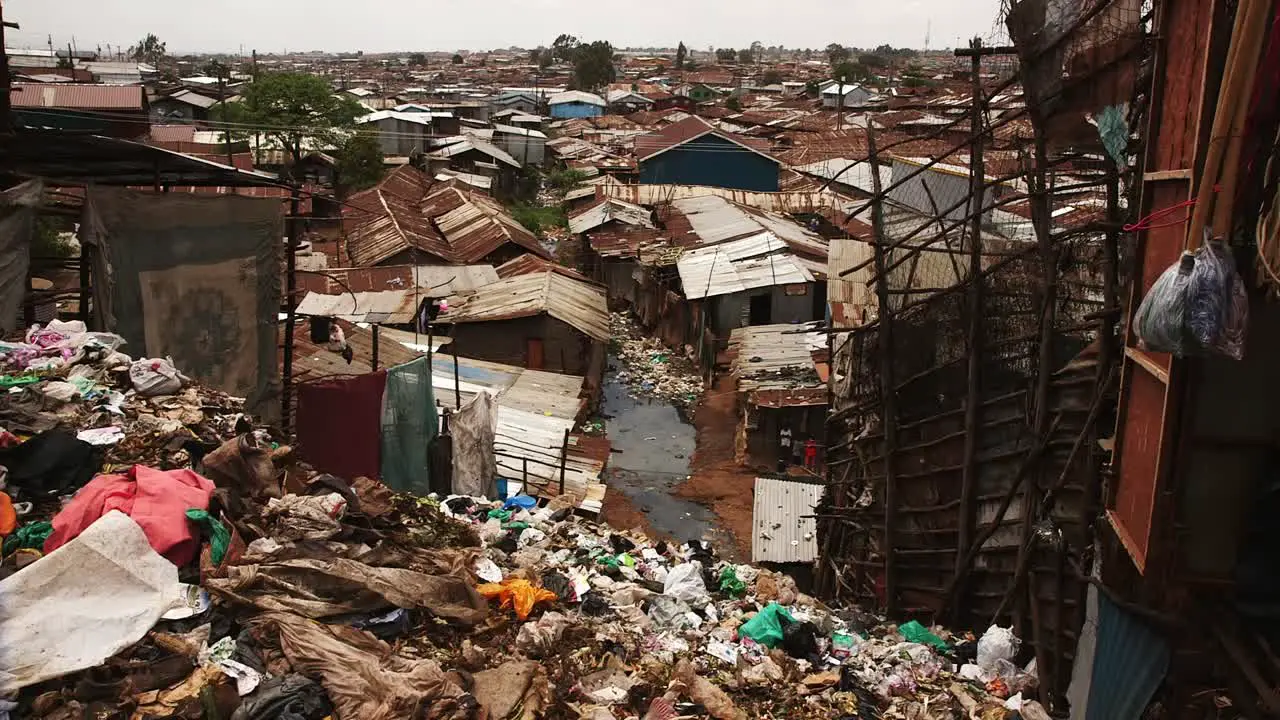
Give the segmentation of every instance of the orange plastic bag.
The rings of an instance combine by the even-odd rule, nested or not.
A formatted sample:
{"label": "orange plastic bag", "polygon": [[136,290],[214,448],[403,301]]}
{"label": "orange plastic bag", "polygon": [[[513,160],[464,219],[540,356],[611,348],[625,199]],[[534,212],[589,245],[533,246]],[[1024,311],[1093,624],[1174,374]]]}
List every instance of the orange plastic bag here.
{"label": "orange plastic bag", "polygon": [[6,493],[0,492],[0,538],[13,533],[17,526],[17,516],[10,497]]}
{"label": "orange plastic bag", "polygon": [[557,595],[552,591],[532,585],[528,580],[520,579],[509,579],[500,583],[489,583],[478,585],[476,590],[487,599],[501,598],[501,609],[514,608],[517,616],[520,620],[526,620],[533,609],[539,602],[550,602],[557,599]]}

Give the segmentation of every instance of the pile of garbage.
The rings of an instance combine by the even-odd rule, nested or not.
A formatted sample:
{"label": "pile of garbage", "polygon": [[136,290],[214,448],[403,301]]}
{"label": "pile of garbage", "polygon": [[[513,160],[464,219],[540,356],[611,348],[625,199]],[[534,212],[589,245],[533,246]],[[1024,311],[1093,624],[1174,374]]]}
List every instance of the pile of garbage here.
{"label": "pile of garbage", "polygon": [[786,575],[722,560],[706,542],[656,542],[576,517],[572,499],[425,497],[397,494],[375,480],[315,473],[241,413],[236,400],[191,383],[164,360],[133,360],[120,353],[118,338],[60,325],[50,334],[0,348],[12,378],[31,377],[0,397],[6,493],[0,501],[0,608],[0,718],[230,718],[234,720],[565,718],[669,720],[681,716],[737,718],[1040,718],[1034,669],[1019,667],[1019,643],[1010,631],[994,626],[978,640],[911,623],[894,625],[853,608],[830,607],[802,593]]}
{"label": "pile of garbage", "polygon": [[614,353],[622,365],[616,377],[629,387],[632,397],[649,397],[667,401],[678,407],[691,408],[699,401],[704,385],[700,374],[692,358],[692,350],[687,348],[685,354],[675,353],[659,339],[646,337],[632,318],[624,313],[611,313],[610,322]]}

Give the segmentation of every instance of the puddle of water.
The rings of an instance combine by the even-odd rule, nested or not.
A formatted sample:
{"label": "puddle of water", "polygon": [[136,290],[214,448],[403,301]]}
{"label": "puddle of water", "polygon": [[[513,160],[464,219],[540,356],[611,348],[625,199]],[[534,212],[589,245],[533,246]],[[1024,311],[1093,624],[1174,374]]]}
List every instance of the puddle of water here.
{"label": "puddle of water", "polygon": [[706,507],[672,495],[676,488],[686,480],[695,446],[695,428],[684,421],[674,406],[663,401],[631,397],[626,385],[617,380],[615,372],[609,371],[604,379],[602,412],[606,417],[606,432],[615,452],[611,455],[606,475],[610,491],[622,491],[646,517],[654,530],[680,541],[709,538],[714,541],[720,534],[716,527],[714,514]]}

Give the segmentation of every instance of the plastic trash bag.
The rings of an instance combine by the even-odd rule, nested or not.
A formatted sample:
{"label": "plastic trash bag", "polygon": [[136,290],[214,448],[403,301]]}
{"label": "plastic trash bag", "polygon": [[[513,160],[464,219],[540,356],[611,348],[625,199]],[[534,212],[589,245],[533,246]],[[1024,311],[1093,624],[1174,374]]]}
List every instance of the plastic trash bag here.
{"label": "plastic trash bag", "polygon": [[707,601],[709,597],[702,574],[702,564],[696,560],[673,567],[668,574],[664,586],[664,594],[684,601],[691,604],[696,604]]}
{"label": "plastic trash bag", "polygon": [[501,583],[489,583],[478,585],[476,589],[483,597],[490,599],[497,598],[501,600],[501,609],[513,608],[519,620],[526,620],[536,604],[547,602],[554,602],[557,598],[556,594],[549,590],[532,585],[529,581],[522,579],[509,579]]}
{"label": "plastic trash bag", "polygon": [[770,648],[778,647],[784,640],[784,628],[796,622],[786,609],[776,603],[771,603],[739,628],[739,635],[751,639],[760,644]]}
{"label": "plastic trash bag", "polygon": [[977,646],[977,665],[985,671],[993,673],[997,671],[1000,661],[1011,662],[1016,655],[1021,642],[1014,634],[1011,628],[1002,628],[997,625],[991,625],[979,640]]}
{"label": "plastic trash bag", "polygon": [[738,578],[735,568],[731,565],[727,565],[721,571],[719,578],[719,583],[720,591],[732,597],[736,598],[745,595],[746,591],[746,583]]}
{"label": "plastic trash bag", "polygon": [[130,379],[135,390],[144,397],[176,394],[189,379],[180,373],[174,366],[171,360],[167,358],[159,359],[150,359],[144,358],[134,361],[130,366],[129,371]]}
{"label": "plastic trash bag", "polygon": [[1164,271],[1155,282],[1140,304],[1134,319],[1134,327],[1145,349],[1157,352],[1167,352],[1178,356],[1185,355],[1189,343],[1185,321],[1187,313],[1189,281],[1195,262],[1195,256],[1185,252],[1179,260]]}
{"label": "plastic trash bag", "polygon": [[899,631],[907,641],[931,646],[940,651],[946,652],[949,649],[947,643],[926,628],[917,621],[913,620],[898,627]]}
{"label": "plastic trash bag", "polygon": [[1186,322],[1188,331],[1200,348],[1239,360],[1243,355],[1243,343],[1248,320],[1248,302],[1245,290],[1229,248],[1222,241],[1208,240],[1195,252],[1195,264],[1188,281]]}

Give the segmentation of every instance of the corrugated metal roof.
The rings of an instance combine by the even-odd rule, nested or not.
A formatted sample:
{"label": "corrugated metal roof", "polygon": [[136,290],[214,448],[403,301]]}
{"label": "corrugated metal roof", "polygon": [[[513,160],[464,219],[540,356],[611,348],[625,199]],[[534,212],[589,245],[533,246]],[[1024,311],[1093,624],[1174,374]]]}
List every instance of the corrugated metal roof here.
{"label": "corrugated metal roof", "polygon": [[335,294],[308,293],[299,304],[296,311],[299,315],[335,317],[352,322],[365,322],[375,324],[405,324],[413,321],[419,297],[413,290],[390,290],[390,291]]}
{"label": "corrugated metal roof", "polygon": [[535,236],[507,214],[503,208],[486,195],[461,191],[450,184],[430,190],[428,177],[412,166],[403,166],[393,171],[376,187],[357,194],[348,200],[344,213],[347,222],[351,223],[347,244],[352,263],[359,266],[375,265],[407,249],[416,249],[449,263],[475,263],[509,242],[542,256],[548,255]]}
{"label": "corrugated metal roof", "polygon": [[653,228],[650,210],[642,206],[615,199],[602,199],[585,210],[569,218],[569,230],[575,234],[580,234],[614,221],[627,225]]}
{"label": "corrugated metal roof", "polygon": [[635,156],[637,161],[642,162],[674,148],[697,140],[708,135],[714,135],[776,162],[781,162],[767,152],[767,143],[763,143],[727,132],[713,126],[698,116],[687,116],[665,127],[657,132],[637,137],[635,141]]}
{"label": "corrugated metal roof", "polygon": [[537,274],[549,270],[573,279],[593,284],[597,283],[581,273],[573,269],[531,254],[523,254],[504,263],[496,268],[497,275],[503,279],[520,275]]}
{"label": "corrugated metal roof", "polygon": [[443,159],[454,157],[474,150],[501,162],[516,168],[521,168],[520,163],[503,150],[480,138],[473,135],[468,135],[466,140],[449,145],[441,149],[429,153],[429,157]]}
{"label": "corrugated metal roof", "polygon": [[814,276],[801,260],[785,250],[786,244],[770,233],[765,232],[758,235],[713,246],[685,251],[676,263],[687,299],[697,299],[734,293],[754,288],[814,282]]}
{"label": "corrugated metal roof", "polygon": [[599,96],[588,92],[571,90],[551,95],[548,99],[548,105],[554,105],[572,103],[583,103],[603,107],[607,105],[607,102]]}
{"label": "corrugated metal roof", "polygon": [[13,108],[30,108],[140,110],[146,106],[144,90],[141,86],[96,85],[65,83],[49,84],[14,83],[11,97]]}
{"label": "corrugated metal roof", "polygon": [[[749,393],[759,391],[825,387],[819,375],[813,353],[826,350],[826,334],[816,329],[821,323],[778,324],[737,328],[731,331],[728,348],[731,371],[736,378],[738,391]],[[810,395],[797,399],[797,404],[814,404]],[[826,403],[825,394],[821,404]]]}
{"label": "corrugated metal roof", "polygon": [[808,563],[816,560],[818,550],[815,518],[805,516],[812,515],[822,497],[823,485],[819,483],[771,478],[755,478],[753,518],[752,562],[791,563]]}
{"label": "corrugated metal roof", "polygon": [[448,310],[437,318],[438,323],[458,323],[494,321],[545,314],[562,321],[594,339],[603,342],[610,338],[607,304],[604,289],[597,285],[573,279],[549,269],[541,273],[509,277],[470,293],[450,297]]}

